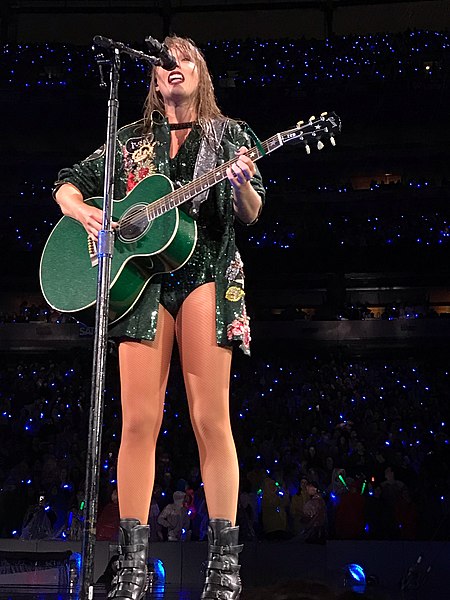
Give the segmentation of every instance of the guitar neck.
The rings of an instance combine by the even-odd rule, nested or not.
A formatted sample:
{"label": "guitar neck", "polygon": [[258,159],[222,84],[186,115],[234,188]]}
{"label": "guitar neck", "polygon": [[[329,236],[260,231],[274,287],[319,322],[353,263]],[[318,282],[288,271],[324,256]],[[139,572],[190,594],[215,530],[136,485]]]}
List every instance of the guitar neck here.
{"label": "guitar neck", "polygon": [[[307,152],[310,152],[309,142],[316,144],[319,150],[324,147],[322,139],[329,139],[331,143],[335,144],[334,135],[340,132],[341,122],[338,116],[334,113],[322,113],[318,119],[311,117],[309,121],[305,123],[301,121],[292,129],[278,133],[247,151],[247,154],[254,162],[287,143],[302,144]],[[190,183],[160,198],[145,208],[147,218],[150,221],[177,207],[212,187],[226,178],[226,169],[239,160],[239,155],[199,177]]]}
{"label": "guitar neck", "polygon": [[[210,171],[196,179],[190,183],[162,197],[147,207],[146,208],[148,220],[151,220],[164,214],[170,210],[179,206],[227,178],[226,169],[239,160],[239,156],[236,157]],[[266,140],[259,146],[253,147],[246,153],[254,162],[283,145],[282,136],[278,133]]]}

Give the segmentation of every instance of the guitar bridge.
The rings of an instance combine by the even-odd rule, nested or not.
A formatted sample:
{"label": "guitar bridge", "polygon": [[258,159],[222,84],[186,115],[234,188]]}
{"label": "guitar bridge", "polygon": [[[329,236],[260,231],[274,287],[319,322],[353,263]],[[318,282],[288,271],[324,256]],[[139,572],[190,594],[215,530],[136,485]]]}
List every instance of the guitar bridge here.
{"label": "guitar bridge", "polygon": [[94,267],[98,265],[98,245],[96,241],[89,237],[88,238],[87,242],[88,244],[88,249],[89,257],[91,262],[91,266]]}

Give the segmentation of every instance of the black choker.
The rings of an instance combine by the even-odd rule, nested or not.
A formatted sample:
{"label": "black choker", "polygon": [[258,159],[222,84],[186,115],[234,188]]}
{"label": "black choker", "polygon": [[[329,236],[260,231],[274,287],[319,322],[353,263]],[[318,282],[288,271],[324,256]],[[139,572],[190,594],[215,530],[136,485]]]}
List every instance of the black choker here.
{"label": "black choker", "polygon": [[195,123],[195,121],[190,121],[192,122],[176,123],[169,123],[169,126],[170,130],[177,130],[188,129],[192,128]]}

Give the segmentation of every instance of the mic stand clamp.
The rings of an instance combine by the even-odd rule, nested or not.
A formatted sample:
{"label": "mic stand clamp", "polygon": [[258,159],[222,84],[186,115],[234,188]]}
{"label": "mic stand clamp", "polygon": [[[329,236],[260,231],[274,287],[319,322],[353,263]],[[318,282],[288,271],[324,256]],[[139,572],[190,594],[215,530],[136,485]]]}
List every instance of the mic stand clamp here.
{"label": "mic stand clamp", "polygon": [[92,48],[94,51],[94,58],[97,64],[99,71],[100,82],[99,85],[102,88],[106,88],[107,84],[104,78],[104,65],[110,65],[111,63],[110,59],[106,58],[103,50],[97,49],[94,45]]}

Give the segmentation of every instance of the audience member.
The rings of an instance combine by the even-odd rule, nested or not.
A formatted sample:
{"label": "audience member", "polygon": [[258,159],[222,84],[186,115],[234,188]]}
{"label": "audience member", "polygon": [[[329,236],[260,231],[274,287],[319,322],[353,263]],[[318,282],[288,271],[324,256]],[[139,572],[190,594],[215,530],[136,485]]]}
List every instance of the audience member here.
{"label": "audience member", "polygon": [[173,503],[168,504],[161,512],[157,519],[158,524],[167,529],[167,540],[172,542],[190,539],[190,520],[188,515],[188,511],[186,507],[186,495],[184,491],[175,491],[173,494]]}
{"label": "audience member", "polygon": [[304,524],[303,537],[307,543],[320,544],[325,544],[327,536],[327,514],[325,502],[319,492],[319,487],[317,482],[313,481],[308,481],[306,488],[307,493],[309,497],[303,507],[302,520]]}

